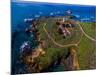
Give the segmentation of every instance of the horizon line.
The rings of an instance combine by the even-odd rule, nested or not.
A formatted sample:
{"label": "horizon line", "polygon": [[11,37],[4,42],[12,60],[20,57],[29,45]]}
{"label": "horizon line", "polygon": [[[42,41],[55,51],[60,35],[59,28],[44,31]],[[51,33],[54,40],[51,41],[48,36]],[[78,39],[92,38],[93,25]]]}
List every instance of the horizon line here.
{"label": "horizon line", "polygon": [[53,1],[45,0],[47,1],[37,0],[39,1],[33,0],[11,0],[11,2],[34,2],[47,3],[51,3],[64,4],[69,4],[82,5],[89,5],[96,6],[95,2],[94,4],[93,2],[92,4],[88,2],[86,3],[82,2],[84,3],[80,2],[82,3],[78,2],[77,3],[73,2],[75,3],[71,2],[63,2]]}
{"label": "horizon line", "polygon": [[27,1],[22,0],[18,1],[10,1],[13,2],[23,2],[27,3],[34,2],[40,3],[44,3],[57,4],[64,4],[73,5],[77,5],[90,6],[97,6],[95,5],[82,4],[76,4],[66,3],[62,3],[50,2],[46,2],[40,1],[42,2],[38,1]]}

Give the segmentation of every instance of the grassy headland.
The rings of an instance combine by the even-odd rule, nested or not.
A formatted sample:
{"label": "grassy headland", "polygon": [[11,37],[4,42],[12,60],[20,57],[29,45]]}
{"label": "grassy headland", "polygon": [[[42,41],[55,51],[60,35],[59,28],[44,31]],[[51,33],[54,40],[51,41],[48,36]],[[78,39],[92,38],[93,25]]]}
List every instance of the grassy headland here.
{"label": "grassy headland", "polygon": [[[55,66],[55,64],[59,63],[60,66],[61,64],[63,59],[65,61],[67,59],[69,59],[64,63],[68,62],[73,63],[73,62],[73,56],[70,56],[70,55],[69,51],[71,51],[70,49],[74,48],[75,49],[77,50],[77,55],[76,53],[78,60],[77,59],[78,63],[78,64],[80,68],[81,69],[94,69],[95,67],[95,59],[96,61],[95,56],[96,56],[95,51],[96,53],[95,45],[96,43],[89,39],[84,35],[83,34],[79,26],[79,25],[75,24],[77,25],[73,28],[69,29],[69,30],[71,33],[71,35],[67,36],[65,39],[60,35],[59,34],[57,31],[56,19],[54,18],[45,18],[47,19],[40,20],[39,23],[38,27],[40,35],[39,36],[41,40],[45,41],[45,49],[44,47],[45,54],[40,56],[35,59],[35,66],[33,67],[31,67],[32,72],[45,72],[54,71],[50,68]],[[84,22],[80,23],[80,24],[85,32],[86,32],[86,34],[94,38],[95,38],[95,23],[93,22]],[[64,65],[67,65],[63,63],[63,65],[64,67],[65,68],[67,67],[65,66]],[[50,37],[52,37],[53,41],[49,38]],[[69,69],[72,70],[77,70],[77,69]],[[75,66],[70,65],[72,66],[72,68],[74,67],[75,68]],[[46,24],[44,27],[45,22]],[[62,47],[58,46],[61,45]],[[65,69],[63,69],[63,70],[67,70]],[[71,44],[73,45],[68,45]],[[47,30],[47,34],[46,32]],[[60,62],[59,60],[60,58]],[[74,64],[76,64],[75,62]],[[58,44],[60,45],[57,45]],[[71,61],[68,60],[71,60]],[[68,65],[67,66],[68,68]]]}

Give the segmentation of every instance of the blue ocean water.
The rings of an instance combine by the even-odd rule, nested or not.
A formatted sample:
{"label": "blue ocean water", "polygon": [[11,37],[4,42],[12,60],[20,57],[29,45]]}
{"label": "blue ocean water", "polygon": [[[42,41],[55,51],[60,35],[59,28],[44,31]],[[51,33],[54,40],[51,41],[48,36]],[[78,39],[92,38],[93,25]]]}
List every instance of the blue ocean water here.
{"label": "blue ocean water", "polygon": [[23,29],[24,29],[27,24],[25,22],[24,24],[24,19],[27,18],[34,18],[42,16],[51,16],[53,12],[53,16],[64,16],[66,15],[66,11],[69,10],[71,10],[73,12],[73,16],[74,15],[81,21],[86,21],[84,22],[91,21],[95,22],[96,18],[96,6],[82,5],[65,4],[50,3],[40,2],[39,2],[12,2],[11,5],[12,3],[11,7],[12,11],[11,13],[12,17],[12,31]]}
{"label": "blue ocean water", "polygon": [[[12,28],[12,33],[14,32],[16,33],[12,34],[12,73],[19,73],[20,68],[21,70],[21,72],[24,73],[25,67],[26,66],[22,63],[17,62],[21,59],[19,59],[20,53],[20,47],[24,42],[29,40],[29,38],[26,34],[25,32],[21,31],[22,30],[26,30],[24,29],[28,26],[29,28],[29,24],[25,23],[24,20],[28,18],[30,19],[34,19],[39,17],[46,16],[44,17],[52,16],[52,12],[53,14],[53,16],[66,16],[66,12],[67,10],[71,10],[74,16],[75,15],[78,19],[78,20],[86,22],[95,22],[96,20],[96,6],[80,5],[64,4],[51,3],[35,2],[12,2],[11,5],[11,18],[12,22],[11,20],[12,26],[11,24]],[[61,66],[59,69],[59,66],[56,70],[56,71],[60,69],[61,71]],[[34,42],[32,43],[36,43],[35,40],[33,40]],[[20,32],[15,32],[15,31],[19,31]],[[27,72],[26,70],[25,72]]]}

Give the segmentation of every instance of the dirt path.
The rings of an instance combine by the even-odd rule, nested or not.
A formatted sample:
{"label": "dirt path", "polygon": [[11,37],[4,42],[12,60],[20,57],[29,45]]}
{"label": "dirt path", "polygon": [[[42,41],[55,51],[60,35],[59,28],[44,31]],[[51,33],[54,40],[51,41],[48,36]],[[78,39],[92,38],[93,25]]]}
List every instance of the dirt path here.
{"label": "dirt path", "polygon": [[[49,39],[51,39],[52,42],[56,45],[60,47],[65,47],[74,46],[78,46],[78,45],[80,42],[82,38],[83,34],[81,36],[79,40],[76,44],[72,44],[62,45],[58,43],[50,36],[45,27],[46,26],[46,22],[43,27],[43,28],[47,35]],[[72,62],[72,65],[75,70],[79,70],[80,69],[79,66],[77,55],[76,50],[71,50],[71,55],[72,55],[71,59],[73,59],[73,63],[72,61],[69,61],[71,63]]]}
{"label": "dirt path", "polygon": [[76,23],[79,25],[79,26],[82,32],[86,37],[92,41],[96,42],[96,40],[88,35],[83,29],[79,22]]}
{"label": "dirt path", "polygon": [[60,47],[66,47],[73,46],[77,46],[80,42],[81,38],[82,40],[82,35],[84,34],[82,34],[80,39],[77,43],[73,44],[62,45],[56,42],[49,34],[45,27],[46,26],[46,22],[43,27],[43,28],[47,35],[49,39],[51,39],[52,42],[56,45]]}
{"label": "dirt path", "polygon": [[[78,45],[81,41],[83,34],[89,39],[92,41],[96,42],[96,40],[95,39],[91,37],[87,34],[86,33],[83,29],[79,23],[78,21],[77,23],[82,33],[80,38],[78,42],[74,44],[72,44],[62,45],[58,43],[52,38],[48,32],[45,27],[45,26],[48,24],[44,23],[43,28],[47,35],[49,39],[51,39],[52,42],[56,45],[60,47],[65,47],[74,46],[78,46]],[[73,55],[73,63],[74,69],[75,67],[78,71],[80,69],[78,61],[77,54],[76,50],[72,49],[71,52],[72,57]]]}

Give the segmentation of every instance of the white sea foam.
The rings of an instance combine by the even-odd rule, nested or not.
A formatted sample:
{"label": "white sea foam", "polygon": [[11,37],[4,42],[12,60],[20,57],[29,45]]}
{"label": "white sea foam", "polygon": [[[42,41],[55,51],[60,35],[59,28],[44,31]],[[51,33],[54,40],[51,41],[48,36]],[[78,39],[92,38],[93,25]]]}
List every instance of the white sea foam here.
{"label": "white sea foam", "polygon": [[40,15],[35,15],[35,17],[40,17]]}
{"label": "white sea foam", "polygon": [[80,15],[74,15],[78,18],[80,18]]}
{"label": "white sea foam", "polygon": [[34,19],[32,18],[26,18],[25,17],[24,22],[28,21],[32,21]]}
{"label": "white sea foam", "polygon": [[50,15],[54,15],[53,11],[52,13],[51,11]]}
{"label": "white sea foam", "polygon": [[82,18],[81,21],[90,21],[90,18]]}

